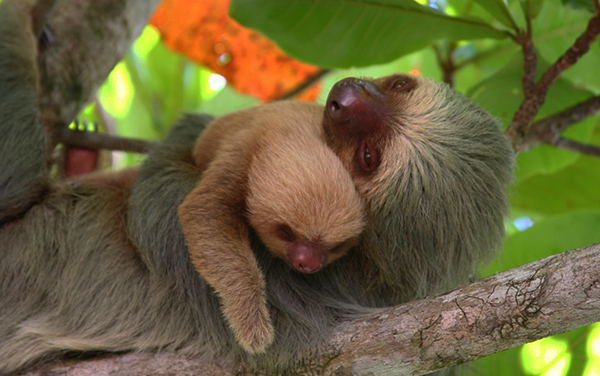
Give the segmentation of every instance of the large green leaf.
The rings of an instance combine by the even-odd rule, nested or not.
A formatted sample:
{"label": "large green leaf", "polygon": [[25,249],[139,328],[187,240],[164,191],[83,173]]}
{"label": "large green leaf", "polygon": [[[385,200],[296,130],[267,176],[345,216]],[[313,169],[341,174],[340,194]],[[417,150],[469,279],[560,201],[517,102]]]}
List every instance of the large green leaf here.
{"label": "large green leaf", "polygon": [[485,275],[490,275],[538,260],[549,256],[595,243],[600,241],[600,209],[598,210],[587,210],[572,212],[540,219],[535,221],[532,227],[508,237],[504,244],[504,252],[490,266]]}
{"label": "large green leaf", "polygon": [[562,3],[573,8],[578,9],[584,9],[592,13],[594,12],[594,0],[562,0]]}
{"label": "large green leaf", "polygon": [[484,38],[506,38],[505,34],[480,19],[472,17],[451,17],[438,10],[418,4],[410,0],[232,0],[229,11],[231,16],[245,26],[257,29],[273,40],[288,53],[297,58],[320,66],[341,68],[385,63],[428,46],[439,40],[464,40]]}
{"label": "large green leaf", "polygon": [[514,22],[510,13],[507,6],[503,0],[476,0],[475,3],[482,7],[486,11],[496,19],[509,28],[513,29]]}
{"label": "large green leaf", "polygon": [[528,19],[533,19],[538,16],[541,10],[543,5],[543,1],[541,0],[522,0],[521,3],[524,12]]}
{"label": "large green leaf", "polygon": [[511,205],[525,211],[547,214],[555,214],[578,210],[591,209],[600,210],[600,159],[596,157],[582,156],[577,162],[556,173],[548,175],[536,175],[518,182],[514,192],[511,196]]}
{"label": "large green leaf", "polygon": [[248,95],[245,95],[233,90],[230,86],[226,86],[221,91],[212,98],[206,101],[201,102],[194,110],[194,112],[205,113],[215,116],[220,116],[235,111],[255,106],[260,104],[256,98]]}

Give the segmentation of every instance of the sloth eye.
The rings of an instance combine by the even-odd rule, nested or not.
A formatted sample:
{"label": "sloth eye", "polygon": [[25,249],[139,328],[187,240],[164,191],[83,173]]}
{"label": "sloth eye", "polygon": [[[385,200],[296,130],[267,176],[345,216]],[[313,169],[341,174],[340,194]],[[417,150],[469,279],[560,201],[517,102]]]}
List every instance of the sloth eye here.
{"label": "sloth eye", "polygon": [[368,142],[364,141],[359,148],[357,158],[358,156],[358,161],[361,169],[366,172],[371,172],[377,167],[378,163],[378,156],[376,150],[370,146]]}
{"label": "sloth eye", "polygon": [[372,162],[372,156],[369,148],[366,145],[363,155],[363,161],[366,166],[371,166]]}
{"label": "sloth eye", "polygon": [[398,92],[407,92],[412,90],[416,85],[416,84],[415,80],[410,78],[411,77],[400,77],[394,80],[393,80],[391,84],[390,85],[390,90]]}
{"label": "sloth eye", "polygon": [[295,240],[295,236],[292,229],[287,225],[280,225],[277,229],[278,235],[281,239],[288,242],[292,242]]}

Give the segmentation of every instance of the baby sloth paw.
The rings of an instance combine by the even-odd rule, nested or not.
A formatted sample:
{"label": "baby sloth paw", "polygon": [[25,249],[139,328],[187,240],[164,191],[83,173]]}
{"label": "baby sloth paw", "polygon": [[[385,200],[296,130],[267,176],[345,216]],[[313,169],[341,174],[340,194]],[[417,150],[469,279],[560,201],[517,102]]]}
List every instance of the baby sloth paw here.
{"label": "baby sloth paw", "polygon": [[225,309],[225,315],[233,332],[238,343],[249,353],[254,354],[263,353],[269,345],[273,342],[274,336],[274,329],[264,300],[252,301],[244,299],[236,304]]}

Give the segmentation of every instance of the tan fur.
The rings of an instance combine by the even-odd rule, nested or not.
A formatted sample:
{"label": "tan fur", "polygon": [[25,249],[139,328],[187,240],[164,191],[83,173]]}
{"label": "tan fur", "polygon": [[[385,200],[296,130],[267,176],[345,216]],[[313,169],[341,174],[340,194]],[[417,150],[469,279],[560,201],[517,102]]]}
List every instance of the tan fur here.
{"label": "tan fur", "polygon": [[250,352],[261,352],[273,341],[273,329],[267,308],[263,274],[257,264],[250,246],[248,224],[254,229],[270,251],[276,256],[287,261],[288,242],[277,233],[278,226],[286,225],[298,236],[298,240],[318,244],[325,249],[337,249],[329,254],[325,262],[329,263],[343,256],[356,241],[364,225],[362,202],[358,196],[348,173],[335,154],[324,144],[320,122],[320,109],[310,104],[283,102],[238,112],[214,121],[197,141],[194,154],[197,166],[204,171],[202,179],[179,207],[179,216],[190,252],[192,262],[199,273],[216,291],[223,303],[223,312],[240,344]]}

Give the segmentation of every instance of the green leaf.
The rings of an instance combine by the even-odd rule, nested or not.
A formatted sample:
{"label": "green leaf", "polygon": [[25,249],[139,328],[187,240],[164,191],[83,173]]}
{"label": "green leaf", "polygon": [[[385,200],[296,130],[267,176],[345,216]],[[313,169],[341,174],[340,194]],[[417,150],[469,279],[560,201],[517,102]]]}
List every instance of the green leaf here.
{"label": "green leaf", "polygon": [[596,210],[586,210],[567,213],[535,220],[533,226],[521,232],[516,233],[506,239],[503,252],[489,267],[486,275],[490,275],[519,266],[559,253],[589,245],[600,241],[600,208]]}
{"label": "green leaf", "polygon": [[151,96],[150,99],[149,107],[164,130],[170,127],[180,115],[183,109],[184,79],[183,81],[184,70],[187,60],[180,55],[168,50],[161,40],[147,55],[146,60],[146,65],[150,79],[149,83]]}
{"label": "green leaf", "polygon": [[484,38],[504,38],[508,36],[480,19],[472,17],[451,17],[435,9],[420,5],[411,0],[293,0],[286,1],[276,0],[232,0],[229,11],[230,15],[243,25],[257,29],[273,40],[290,55],[302,60],[325,67],[339,67],[362,66],[385,63],[428,46],[442,39],[453,40],[464,40]]}
{"label": "green leaf", "polygon": [[515,23],[504,1],[500,0],[476,0],[475,3],[482,7],[486,11],[496,19],[504,25],[511,29],[515,29]]}
{"label": "green leaf", "polygon": [[221,91],[209,100],[201,102],[199,106],[194,109],[194,112],[207,113],[215,116],[219,116],[224,114],[258,105],[259,101],[254,97],[247,95],[245,95],[233,90],[230,86],[225,86]]}
{"label": "green leaf", "polygon": [[594,0],[562,0],[563,4],[573,8],[576,9],[584,9],[592,13],[594,12]]}
{"label": "green leaf", "polygon": [[467,376],[505,376],[509,375],[514,376],[520,376],[524,374],[521,368],[519,359],[520,347],[509,349],[499,353],[493,354],[476,360],[461,368],[460,375]]}
{"label": "green leaf", "polygon": [[521,5],[526,16],[531,20],[537,17],[541,10],[544,3],[542,0],[523,0],[525,1],[521,1]]}
{"label": "green leaf", "polygon": [[600,210],[600,158],[581,155],[577,162],[556,173],[547,175],[536,175],[518,182],[514,191],[511,195],[511,205],[527,212],[543,213],[549,215],[563,213],[575,210],[582,210],[589,209]]}

